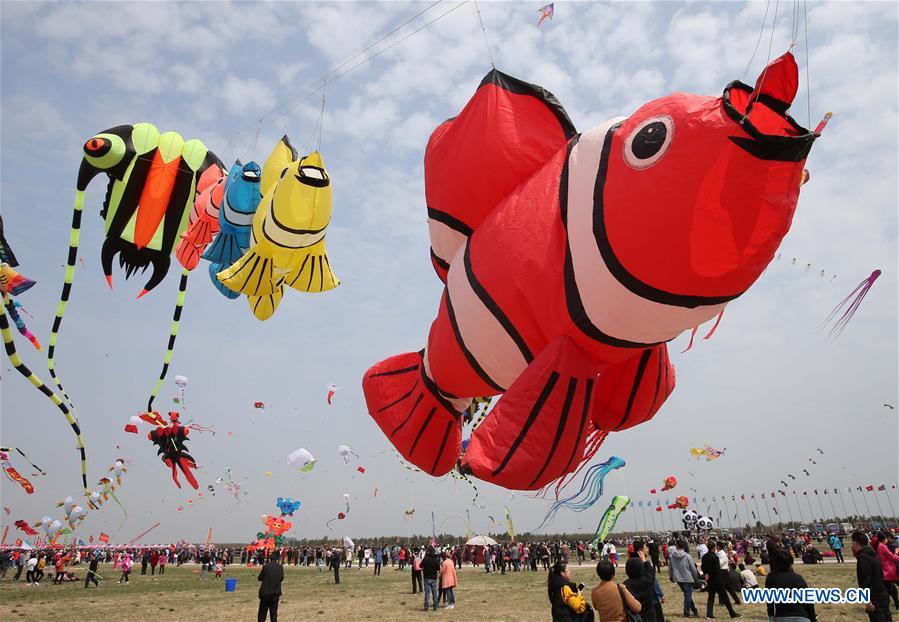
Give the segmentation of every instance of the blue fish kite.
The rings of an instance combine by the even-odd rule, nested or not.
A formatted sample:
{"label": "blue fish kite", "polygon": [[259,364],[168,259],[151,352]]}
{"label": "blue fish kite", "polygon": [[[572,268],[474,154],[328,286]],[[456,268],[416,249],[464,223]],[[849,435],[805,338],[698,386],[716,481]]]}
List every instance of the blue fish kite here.
{"label": "blue fish kite", "polygon": [[229,171],[221,206],[219,210],[219,234],[201,257],[210,262],[209,271],[211,281],[220,292],[229,299],[236,299],[240,294],[227,288],[216,278],[216,274],[229,267],[242,257],[249,248],[253,217],[261,200],[261,169],[257,163],[249,162],[243,166],[238,160]]}

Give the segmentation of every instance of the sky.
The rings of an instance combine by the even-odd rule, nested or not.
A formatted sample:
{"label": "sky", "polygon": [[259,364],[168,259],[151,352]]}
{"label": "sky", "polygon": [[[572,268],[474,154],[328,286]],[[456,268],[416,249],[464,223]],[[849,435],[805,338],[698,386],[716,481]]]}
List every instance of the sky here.
{"label": "sky", "polygon": [[[749,292],[730,305],[714,337],[683,353],[689,334],[669,344],[678,388],[652,421],[608,437],[596,460],[620,455],[628,464],[607,477],[604,497],[586,513],[560,512],[550,531],[593,531],[612,494],[645,501],[669,474],[681,481],[672,493],[699,497],[698,511],[717,513],[703,497],[771,492],[792,472],[791,491],[897,482],[897,412],[897,364],[897,5],[891,2],[807,3],[807,22],[794,23],[791,2],[555,3],[555,18],[536,27],[541,2],[478,3],[486,32],[482,32],[475,5],[443,1],[343,68],[349,72],[326,86],[321,147],[334,187],[334,212],[327,236],[330,262],[342,285],[326,295],[287,294],[273,319],[258,323],[242,300],[227,301],[213,289],[203,265],[191,278],[172,368],[156,405],[171,409],[175,374],[187,375],[186,416],[216,432],[192,434],[189,449],[198,462],[203,498],[176,488],[145,435],[124,434],[123,426],[143,408],[161,366],[178,282],[176,269],[149,296],[134,300],[144,281],[114,270],[116,289],[109,292],[100,270],[102,180],[88,189],[74,289],[57,348],[57,370],[75,404],[87,446],[90,485],[120,456],[131,463],[117,494],[128,514],[110,502],[83,522],[81,538],[104,531],[123,543],[158,522],[148,541],[200,540],[249,541],[262,526],[259,515],[275,513],[278,495],[302,500],[290,535],[309,538],[431,533],[432,511],[438,531],[465,533],[502,530],[503,506],[509,506],[518,533],[537,527],[549,503],[479,482],[481,510],[466,483],[405,470],[365,408],[360,379],[369,366],[391,355],[423,347],[442,288],[430,264],[422,157],[431,129],[460,110],[494,61],[498,69],[556,93],[580,132],[676,90],[717,96],[733,78],[752,83],[768,59],[782,54],[792,43],[803,75],[792,114],[812,128],[828,110],[835,115],[807,161],[811,176],[779,255]],[[285,131],[299,150],[308,152],[322,108],[321,92],[303,90],[357,52],[426,8],[430,3],[3,3],[0,7],[0,195],[7,237],[35,287],[22,296],[33,332],[46,344],[62,282],[76,175],[84,141],[105,128],[144,121],[202,140],[225,161],[263,159]],[[1,524],[63,515],[56,502],[80,493],[80,470],[72,432],[58,410],[3,361],[0,443],[22,448],[48,475],[39,477],[18,455],[12,461],[35,485],[34,495],[3,479]],[[851,323],[835,341],[819,328],[829,312],[875,267],[884,271]],[[299,473],[286,464],[286,454],[302,446],[320,459],[312,473]],[[246,493],[236,500],[219,487],[214,497],[205,487],[228,470]],[[32,370],[48,381],[45,357],[17,337],[18,349]],[[727,451],[713,463],[690,457],[689,448],[709,444]],[[651,513],[627,511],[618,527],[642,526]],[[348,466],[337,456],[340,443],[350,445],[360,458]],[[325,526],[344,506],[344,494],[352,495],[347,519]],[[328,382],[341,387],[330,407],[324,397]]]}

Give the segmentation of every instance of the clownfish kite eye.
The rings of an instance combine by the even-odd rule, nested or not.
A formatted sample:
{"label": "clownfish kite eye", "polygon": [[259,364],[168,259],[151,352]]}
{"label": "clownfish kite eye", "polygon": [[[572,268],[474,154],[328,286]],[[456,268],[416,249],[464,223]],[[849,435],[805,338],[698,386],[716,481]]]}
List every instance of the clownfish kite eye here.
{"label": "clownfish kite eye", "polygon": [[646,121],[635,129],[625,142],[624,149],[625,160],[629,166],[638,170],[648,168],[660,160],[669,147],[674,134],[674,122],[669,115],[650,119]]}

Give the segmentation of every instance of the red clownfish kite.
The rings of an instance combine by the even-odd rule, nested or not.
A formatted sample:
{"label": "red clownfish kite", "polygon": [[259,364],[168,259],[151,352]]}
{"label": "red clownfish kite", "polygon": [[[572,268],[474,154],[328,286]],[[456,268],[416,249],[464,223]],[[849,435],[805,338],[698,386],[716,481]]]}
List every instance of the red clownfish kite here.
{"label": "red clownfish kite", "polygon": [[[425,153],[425,183],[433,266],[446,285],[425,349],[384,359],[366,372],[362,383],[370,414],[404,458],[432,475],[442,475],[458,464],[459,471],[510,489],[538,489],[576,469],[584,458],[588,435],[626,429],[651,419],[674,389],[675,379],[665,344],[692,327],[716,317],[759,278],[789,229],[798,198],[803,165],[817,135],[798,125],[786,112],[798,89],[798,67],[789,52],[766,67],[755,87],[732,81],[719,97],[677,93],[649,102],[627,118],[615,118],[579,135],[554,95],[495,70],[489,73],[462,112],[433,131]],[[472,435],[466,451],[460,459],[463,415],[473,396],[504,395]]]}

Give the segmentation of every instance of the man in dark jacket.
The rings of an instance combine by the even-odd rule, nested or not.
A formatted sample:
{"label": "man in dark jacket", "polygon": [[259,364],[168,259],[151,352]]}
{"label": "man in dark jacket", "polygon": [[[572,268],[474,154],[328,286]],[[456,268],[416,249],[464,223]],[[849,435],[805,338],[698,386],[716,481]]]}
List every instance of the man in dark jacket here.
{"label": "man in dark jacket", "polygon": [[267,614],[272,622],[277,622],[277,613],[279,601],[282,592],[281,587],[284,577],[283,567],[278,561],[278,556],[273,553],[266,564],[261,569],[258,579],[261,583],[259,591],[259,597],[260,601],[257,618],[258,622],[265,622]]}
{"label": "man in dark jacket", "polygon": [[341,563],[341,550],[336,546],[332,551],[330,559],[330,564],[334,572],[334,576],[335,584],[340,584],[340,579],[339,574]]}
{"label": "man in dark jacket", "polygon": [[97,573],[99,562],[99,551],[95,551],[91,556],[88,571],[85,577],[84,587],[86,590],[92,581],[99,588],[98,573]]}
{"label": "man in dark jacket", "polygon": [[889,608],[889,597],[883,577],[882,564],[870,544],[867,535],[862,532],[857,531],[852,534],[851,550],[857,561],[856,571],[859,588],[868,588],[870,592],[870,601],[866,606],[866,611],[871,622],[892,622],[892,617]]}
{"label": "man in dark jacket", "polygon": [[433,610],[437,611],[438,597],[437,584],[440,567],[440,562],[436,555],[433,547],[429,546],[425,556],[421,563],[422,572],[424,577],[424,611],[427,611],[429,606],[429,596],[432,596]]}
{"label": "man in dark jacket", "polygon": [[144,549],[141,560],[141,575],[146,575],[147,567],[149,563],[150,559],[150,553],[148,549]]}
{"label": "man in dark jacket", "polygon": [[733,608],[726,591],[726,577],[722,571],[720,565],[720,561],[717,555],[717,543],[713,542],[709,542],[709,550],[701,557],[701,569],[707,582],[708,599],[707,602],[706,619],[714,619],[714,600],[717,595],[728,611],[731,618],[737,618],[741,617]]}

